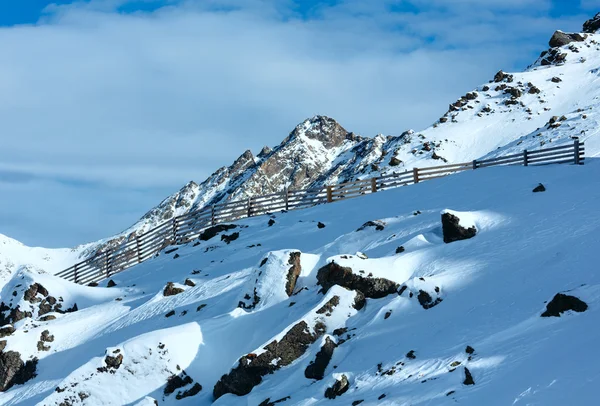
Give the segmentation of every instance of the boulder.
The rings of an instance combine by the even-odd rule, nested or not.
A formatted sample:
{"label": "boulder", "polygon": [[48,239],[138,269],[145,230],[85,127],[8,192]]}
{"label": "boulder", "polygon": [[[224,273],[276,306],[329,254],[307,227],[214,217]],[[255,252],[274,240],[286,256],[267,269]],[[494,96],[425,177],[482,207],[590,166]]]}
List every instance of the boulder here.
{"label": "boulder", "polygon": [[551,38],[549,42],[549,46],[553,48],[563,46],[575,41],[580,42],[585,40],[586,36],[582,35],[578,33],[565,33],[557,29]]}
{"label": "boulder", "polygon": [[361,231],[371,227],[375,228],[376,231],[383,231],[385,228],[386,223],[380,220],[377,220],[373,221],[368,221],[361,226],[355,231]]}
{"label": "boulder", "polygon": [[326,293],[332,286],[337,285],[353,290],[360,291],[366,298],[381,298],[393,293],[396,293],[399,286],[397,283],[384,278],[374,278],[364,277],[354,274],[351,268],[347,267],[343,267],[332,261],[318,270],[317,275],[318,284],[322,287],[322,292]]}
{"label": "boulder", "polygon": [[111,279],[110,279],[107,284],[108,289],[109,288],[117,286],[116,285],[116,283]]}
{"label": "boulder", "polygon": [[122,354],[118,354],[115,356],[109,356],[111,355],[106,356],[104,361],[108,368],[118,369],[121,365],[123,360],[123,356]]}
{"label": "boulder", "polygon": [[464,385],[474,385],[475,383],[471,373],[470,373],[469,369],[465,367],[464,370],[465,374],[465,378],[463,382]]}
{"label": "boulder", "polygon": [[227,244],[230,244],[230,242],[238,239],[239,237],[239,232],[235,232],[229,235],[222,235],[221,237],[221,241],[223,241]]}
{"label": "boulder", "polygon": [[325,397],[329,399],[334,399],[348,391],[349,387],[349,382],[346,376],[342,375],[340,379],[335,382],[333,386],[326,389],[325,393]]}
{"label": "boulder", "polygon": [[325,371],[333,355],[334,351],[337,346],[335,342],[328,337],[326,337],[325,342],[317,354],[315,359],[305,370],[305,377],[309,379],[322,380],[324,376]]}
{"label": "boulder", "polygon": [[4,392],[14,385],[24,383],[36,376],[37,358],[23,362],[19,353],[15,351],[0,352],[0,391]]}
{"label": "boulder", "polygon": [[546,191],[546,190],[545,186],[541,183],[539,183],[533,190],[534,193],[542,192]]}
{"label": "boulder", "polygon": [[211,227],[210,227],[205,230],[200,234],[199,239],[202,241],[208,241],[219,233],[223,231],[226,231],[237,227],[236,225],[232,224],[221,224]]}
{"label": "boulder", "polygon": [[305,321],[301,321],[292,327],[279,342],[275,340],[264,347],[260,355],[248,354],[239,359],[238,365],[227,374],[222,376],[216,384],[213,390],[214,399],[218,399],[225,394],[230,393],[240,396],[248,394],[254,387],[262,382],[263,376],[270,374],[281,368],[290,364],[304,354],[310,344],[314,343],[323,333],[323,329],[316,326],[315,330],[310,329]]}
{"label": "boulder", "polygon": [[286,280],[287,280],[285,289],[288,296],[292,296],[296,285],[297,280],[301,272],[301,265],[300,258],[301,254],[298,250],[298,252],[294,252],[290,253],[288,264],[291,265],[287,273]]}
{"label": "boulder", "polygon": [[177,390],[186,386],[189,384],[193,383],[193,379],[183,371],[180,375],[173,375],[169,377],[166,385],[164,389],[164,394],[169,395],[173,393]]}
{"label": "boulder", "polygon": [[318,222],[317,227],[320,229],[327,227],[326,226],[324,223],[320,222]]}
{"label": "boulder", "polygon": [[460,225],[460,218],[453,214],[449,212],[443,212],[442,215],[442,224],[443,238],[445,243],[450,243],[456,241],[462,240],[469,239],[475,236],[477,232],[476,228],[474,226],[466,228]]}
{"label": "boulder", "polygon": [[170,296],[176,295],[181,293],[184,292],[184,289],[176,287],[175,287],[173,282],[168,282],[163,291],[163,294],[165,297]]}
{"label": "boulder", "polygon": [[392,157],[390,160],[389,165],[392,166],[397,166],[401,164],[402,162],[401,160],[395,157]]}
{"label": "boulder", "polygon": [[0,329],[0,338],[2,338],[10,335],[14,333],[15,332],[15,328],[11,325],[6,325],[1,328]]}
{"label": "boulder", "polygon": [[41,301],[41,299],[36,297],[38,293],[45,297],[48,296],[48,292],[46,288],[44,288],[41,284],[37,283],[33,283],[25,292],[24,295],[24,299],[29,302],[32,303],[36,303]]}
{"label": "boulder", "polygon": [[202,389],[202,386],[198,383],[196,382],[191,388],[182,392],[180,392],[176,395],[176,399],[179,400],[189,397],[194,396],[199,393]]}
{"label": "boulder", "polygon": [[541,314],[541,317],[559,317],[563,312],[571,310],[577,312],[583,312],[587,310],[588,306],[587,304],[578,298],[573,296],[567,295],[561,293],[557,293],[552,300],[548,303],[546,307],[546,311]]}
{"label": "boulder", "polygon": [[595,33],[599,28],[600,30],[600,13],[597,13],[593,18],[586,21],[583,25],[583,32],[586,33]]}
{"label": "boulder", "polygon": [[184,282],[184,285],[191,287],[195,287],[196,285],[193,281],[188,278],[186,278]]}
{"label": "boulder", "polygon": [[424,309],[429,309],[433,307],[442,302],[442,298],[438,297],[434,300],[431,295],[427,292],[423,290],[420,290],[418,295],[417,298],[419,302]]}

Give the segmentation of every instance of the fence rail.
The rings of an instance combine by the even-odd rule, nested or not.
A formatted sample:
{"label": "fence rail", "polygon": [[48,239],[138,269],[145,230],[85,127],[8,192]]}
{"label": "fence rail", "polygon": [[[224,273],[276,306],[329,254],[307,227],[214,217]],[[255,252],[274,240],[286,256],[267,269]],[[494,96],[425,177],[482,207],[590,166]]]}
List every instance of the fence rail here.
{"label": "fence rail", "polygon": [[198,237],[206,228],[227,222],[274,212],[302,209],[325,203],[331,203],[406,185],[413,184],[463,171],[495,166],[522,165],[527,166],[563,163],[584,164],[584,144],[576,138],[572,144],[531,151],[526,150],[520,153],[482,160],[424,168],[419,168],[368,179],[354,181],[312,189],[298,190],[285,189],[281,192],[235,201],[220,203],[173,218],[139,235],[132,234],[118,246],[108,248],[56,274],[60,277],[79,284],[88,284],[102,280],[151,258],[168,246],[187,243]]}

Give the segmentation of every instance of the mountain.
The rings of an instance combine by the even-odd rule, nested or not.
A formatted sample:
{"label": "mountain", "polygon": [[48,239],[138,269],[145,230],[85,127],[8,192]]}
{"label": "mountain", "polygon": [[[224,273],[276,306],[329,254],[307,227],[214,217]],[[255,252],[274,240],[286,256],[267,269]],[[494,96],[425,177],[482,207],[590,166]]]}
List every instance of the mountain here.
{"label": "mountain", "polygon": [[397,136],[378,135],[372,138],[356,135],[331,118],[318,115],[302,122],[275,148],[266,147],[256,156],[247,149],[230,167],[222,167],[201,183],[191,182],[151,210],[124,234],[145,230],[177,215],[231,199],[243,199],[253,196],[281,192],[285,188],[296,189],[326,185],[388,174],[418,167],[434,166],[449,163],[468,162],[474,159],[542,147],[552,143],[572,142],[571,138],[575,136],[586,142],[588,156],[600,152],[599,121],[597,110],[600,93],[600,40],[593,30],[598,24],[598,18],[593,18],[585,23],[584,32],[571,34],[557,31],[549,42],[551,48],[543,52],[537,61],[524,71],[515,73],[497,72],[491,80],[460,97],[435,123],[421,131],[408,130]]}

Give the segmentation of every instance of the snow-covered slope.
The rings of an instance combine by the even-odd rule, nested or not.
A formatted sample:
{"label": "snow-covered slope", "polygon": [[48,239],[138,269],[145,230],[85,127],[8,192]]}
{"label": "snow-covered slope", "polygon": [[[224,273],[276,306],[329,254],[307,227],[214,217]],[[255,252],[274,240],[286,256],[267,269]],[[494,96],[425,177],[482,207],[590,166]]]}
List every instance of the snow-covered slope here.
{"label": "snow-covered slope", "polygon": [[[600,278],[596,255],[600,234],[599,189],[600,163],[591,160],[585,166],[505,167],[483,169],[310,209],[274,215],[272,226],[266,216],[242,220],[225,241],[218,235],[207,241],[193,242],[114,276],[116,286],[82,287],[33,270],[19,270],[0,293],[5,306],[32,313],[13,324],[16,331],[2,329],[3,363],[8,354],[24,363],[15,385],[0,395],[0,404],[11,405],[304,405],[417,405],[596,404],[598,383]],[[559,291],[578,298],[588,306],[585,312],[564,312],[561,317],[539,317]],[[443,243],[441,213],[457,215],[463,228],[476,227],[476,236],[466,240]],[[64,304],[63,309],[46,311],[53,300]],[[547,191],[531,192],[541,181]],[[8,380],[0,367],[0,386]]]}

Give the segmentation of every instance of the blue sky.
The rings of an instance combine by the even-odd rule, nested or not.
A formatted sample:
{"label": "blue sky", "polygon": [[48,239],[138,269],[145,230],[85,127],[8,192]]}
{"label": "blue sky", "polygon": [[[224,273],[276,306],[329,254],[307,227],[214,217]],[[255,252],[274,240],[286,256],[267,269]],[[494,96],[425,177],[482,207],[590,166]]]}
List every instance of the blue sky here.
{"label": "blue sky", "polygon": [[16,1],[0,0],[0,197],[0,232],[30,245],[69,246],[106,237],[128,227],[153,206],[191,180],[200,182],[219,167],[229,164],[247,148],[257,152],[264,145],[277,145],[299,121],[319,113],[336,118],[346,129],[365,135],[398,134],[409,128],[420,129],[428,126],[459,96],[491,78],[496,71],[524,69],[546,47],[553,30],[577,31],[585,20],[600,10],[600,0],[378,0],[297,1],[289,0],[215,0],[155,1],[97,0],[82,2],[32,0]]}

